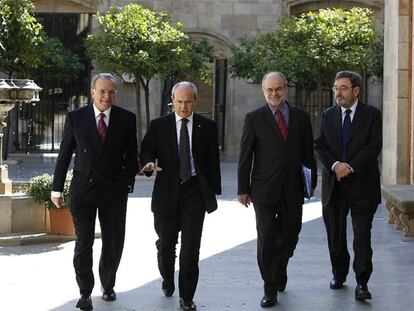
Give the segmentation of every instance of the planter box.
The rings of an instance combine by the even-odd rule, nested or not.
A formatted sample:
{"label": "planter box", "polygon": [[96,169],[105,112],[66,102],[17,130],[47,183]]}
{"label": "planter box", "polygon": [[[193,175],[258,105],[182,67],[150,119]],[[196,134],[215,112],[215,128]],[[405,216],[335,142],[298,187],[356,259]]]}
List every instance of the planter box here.
{"label": "planter box", "polygon": [[50,208],[48,210],[50,217],[50,233],[54,234],[65,235],[75,235],[75,231],[71,214],[69,209],[65,208]]}
{"label": "planter box", "polygon": [[26,195],[0,195],[0,234],[23,232],[45,232],[48,228],[48,217],[46,208],[44,206],[33,201]]}

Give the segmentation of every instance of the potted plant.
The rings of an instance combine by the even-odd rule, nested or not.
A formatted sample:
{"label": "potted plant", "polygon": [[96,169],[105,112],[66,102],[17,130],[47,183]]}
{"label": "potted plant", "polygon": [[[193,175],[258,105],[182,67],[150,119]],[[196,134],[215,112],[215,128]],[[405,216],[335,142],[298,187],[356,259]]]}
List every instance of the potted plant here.
{"label": "potted plant", "polygon": [[50,222],[50,232],[54,234],[71,235],[75,234],[73,223],[69,208],[70,201],[69,198],[69,189],[72,176],[72,171],[69,171],[66,177],[63,193],[65,204],[62,208],[57,208],[50,199],[53,181],[53,176],[46,174],[33,177],[27,190],[27,194],[35,201],[44,205],[49,210]]}

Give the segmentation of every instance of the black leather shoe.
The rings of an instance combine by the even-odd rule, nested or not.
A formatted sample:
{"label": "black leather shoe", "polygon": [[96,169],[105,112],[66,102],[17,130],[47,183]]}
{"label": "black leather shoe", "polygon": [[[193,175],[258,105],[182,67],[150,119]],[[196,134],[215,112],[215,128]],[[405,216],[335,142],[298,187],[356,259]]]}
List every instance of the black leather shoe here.
{"label": "black leather shoe", "polygon": [[260,303],[261,307],[265,308],[269,307],[273,307],[277,302],[277,294],[273,296],[264,295]]}
{"label": "black leather shoe", "polygon": [[115,291],[112,289],[107,289],[109,290],[102,289],[102,299],[105,301],[115,301],[117,297]]}
{"label": "black leather shoe", "polygon": [[167,297],[171,297],[173,294],[175,290],[175,286],[173,282],[169,282],[164,280],[162,283],[162,290],[165,296]]}
{"label": "black leather shoe", "polygon": [[355,289],[355,299],[358,301],[363,301],[372,299],[372,296],[368,289],[367,285],[358,284]]}
{"label": "black leather shoe", "polygon": [[79,308],[80,310],[89,311],[93,310],[92,300],[91,299],[90,295],[81,295],[81,296],[76,305],[76,308]]}
{"label": "black leather shoe", "polygon": [[179,299],[180,307],[181,309],[187,311],[195,311],[198,309],[192,300],[185,300],[182,298]]}
{"label": "black leather shoe", "polygon": [[337,279],[333,278],[330,282],[329,288],[334,289],[334,290],[343,288],[344,285],[342,284],[345,282],[340,281]]}

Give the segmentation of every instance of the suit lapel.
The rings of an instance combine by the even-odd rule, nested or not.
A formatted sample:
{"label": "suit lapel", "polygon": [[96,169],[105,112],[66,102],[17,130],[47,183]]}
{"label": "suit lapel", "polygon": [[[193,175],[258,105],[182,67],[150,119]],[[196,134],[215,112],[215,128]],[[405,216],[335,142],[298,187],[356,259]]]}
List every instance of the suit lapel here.
{"label": "suit lapel", "polygon": [[168,131],[169,135],[168,139],[168,143],[171,144],[171,150],[175,150],[177,152],[173,152],[173,156],[174,154],[176,158],[176,161],[174,162],[178,163],[178,149],[177,134],[176,121],[175,117],[175,113],[171,113],[169,118],[167,118],[167,124],[166,131]]}
{"label": "suit lapel", "polygon": [[334,134],[336,137],[337,145],[339,149],[339,155],[342,149],[342,111],[340,106],[338,105],[337,104],[335,111],[334,109],[333,122],[333,127],[335,130]]}
{"label": "suit lapel", "polygon": [[365,107],[363,103],[359,102],[356,109],[353,120],[352,120],[349,138],[348,143],[349,143],[354,135],[357,131],[357,130],[363,123],[365,111]]}
{"label": "suit lapel", "polygon": [[[123,120],[120,120],[118,111],[116,106],[112,106],[110,114],[109,123],[107,130],[107,133],[104,145],[107,144],[108,140],[110,142],[114,134],[115,129],[120,127],[119,123]],[[97,134],[97,136],[99,142],[99,138]]]}
{"label": "suit lapel", "polygon": [[[289,138],[293,136],[293,135],[296,131],[298,124],[297,119],[297,115],[295,109],[291,107],[288,103],[286,103],[288,106],[289,112],[288,129],[287,142],[289,142]],[[280,129],[279,132],[280,134]]]}
{"label": "suit lapel", "polygon": [[196,157],[197,143],[199,140],[200,133],[202,126],[202,125],[198,116],[195,112],[193,115],[193,121],[192,134],[191,132],[192,138],[192,152],[194,163],[196,163]]}
{"label": "suit lapel", "polygon": [[283,142],[284,142],[284,139],[283,139],[278,126],[275,118],[272,113],[272,112],[268,106],[268,104],[265,105],[262,110],[265,119],[268,124],[272,129],[271,131],[275,137],[275,139],[277,139]]}
{"label": "suit lapel", "polygon": [[[102,146],[100,143],[98,135],[96,121],[93,106],[93,104],[92,104],[88,106],[85,130],[86,135],[88,135],[91,143],[91,146],[98,152],[101,150]],[[91,129],[93,130],[88,130]]]}

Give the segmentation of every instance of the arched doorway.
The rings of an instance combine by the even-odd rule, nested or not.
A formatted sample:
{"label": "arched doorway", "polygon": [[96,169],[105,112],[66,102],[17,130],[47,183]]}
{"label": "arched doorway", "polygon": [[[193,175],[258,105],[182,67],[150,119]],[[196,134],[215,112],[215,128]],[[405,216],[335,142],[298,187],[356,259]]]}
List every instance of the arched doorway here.
{"label": "arched doorway", "polygon": [[187,33],[194,42],[199,42],[205,38],[212,47],[213,45],[215,56],[215,61],[212,65],[214,74],[213,81],[213,85],[208,85],[201,81],[195,81],[198,88],[199,98],[197,112],[216,121],[218,128],[219,138],[219,145],[222,152],[225,148],[225,121],[227,97],[227,90],[228,72],[227,68],[228,64],[228,59],[231,55],[231,51],[229,41],[221,36],[209,33],[199,32],[192,32]]}
{"label": "arched doorway", "polygon": [[[337,8],[349,10],[355,7],[368,8],[372,10],[375,22],[376,29],[382,36],[384,29],[384,0],[351,0],[347,1],[335,0],[323,0],[319,1],[313,0],[286,0],[287,16],[299,16],[304,13],[329,8]],[[315,91],[296,88],[292,88],[292,96],[296,105],[307,111],[310,114],[313,127],[315,133],[319,128],[320,115],[323,110],[335,103],[333,95],[331,91],[331,85],[325,85],[322,90],[323,98],[321,101]],[[382,81],[376,77],[370,77],[361,73],[363,77],[363,82],[360,96],[361,100],[368,104],[372,105],[381,110],[382,110],[383,92]],[[345,71],[347,68],[343,68]]]}

